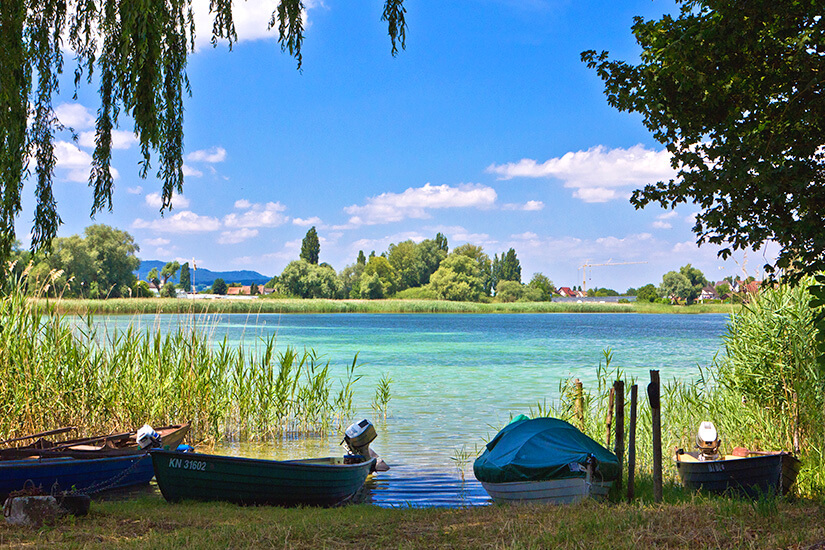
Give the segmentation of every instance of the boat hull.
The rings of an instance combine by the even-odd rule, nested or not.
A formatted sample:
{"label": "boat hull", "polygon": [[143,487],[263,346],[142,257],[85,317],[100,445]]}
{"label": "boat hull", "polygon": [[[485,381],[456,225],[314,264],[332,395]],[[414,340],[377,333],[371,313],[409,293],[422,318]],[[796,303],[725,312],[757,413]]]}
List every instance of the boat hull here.
{"label": "boat hull", "polygon": [[719,494],[732,493],[758,499],[759,495],[778,494],[787,494],[793,485],[799,472],[801,464],[799,460],[789,453],[779,453],[712,461],[685,460],[685,455],[695,459],[694,452],[676,456],[677,471],[684,486],[689,489],[706,491]]}
{"label": "boat hull", "polygon": [[496,503],[513,503],[570,504],[578,503],[587,498],[605,499],[613,483],[614,482],[589,482],[584,478],[569,478],[538,481],[491,483],[482,482],[482,486]]}
{"label": "boat hull", "polygon": [[149,483],[154,474],[151,461],[147,454],[101,458],[78,459],[70,457],[46,458],[0,461],[0,495],[4,498],[12,491],[20,490],[28,486],[38,487],[47,493],[60,491],[75,490],[79,492],[92,492]]}
{"label": "boat hull", "polygon": [[279,461],[190,453],[173,452],[154,449],[151,453],[158,485],[165,499],[171,502],[186,500],[224,501],[252,505],[263,504],[285,506],[335,506],[349,501],[364,484],[375,463],[375,459],[357,464],[343,464],[341,458],[333,458],[298,461]]}

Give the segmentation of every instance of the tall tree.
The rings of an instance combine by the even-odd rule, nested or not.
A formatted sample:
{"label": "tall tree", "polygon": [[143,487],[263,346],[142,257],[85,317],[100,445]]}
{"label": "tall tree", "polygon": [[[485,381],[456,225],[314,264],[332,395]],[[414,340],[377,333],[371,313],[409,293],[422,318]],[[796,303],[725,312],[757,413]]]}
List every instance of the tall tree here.
{"label": "tall tree", "polygon": [[506,253],[502,255],[499,280],[501,280],[521,282],[521,266],[514,249],[510,248]]}
{"label": "tall tree", "polygon": [[395,271],[398,277],[398,291],[408,288],[416,287],[421,284],[422,274],[425,268],[420,256],[420,249],[411,239],[397,244],[390,244],[387,255],[387,259]]}
{"label": "tall tree", "polygon": [[[75,87],[95,74],[99,85],[95,144],[89,184],[93,189],[92,214],[112,207],[113,179],[111,169],[112,133],[118,126],[120,114],[130,117],[141,148],[140,177],[148,176],[153,153],[158,159],[158,178],[162,180],[162,211],[170,207],[173,193],[183,191],[183,101],[190,88],[185,69],[189,52],[194,50],[194,20],[191,1],[148,0],[141,2],[122,0],[64,2],[56,0],[6,0],[0,12],[0,191],[0,261],[8,260],[15,237],[15,219],[22,209],[21,192],[28,173],[27,165],[32,164],[36,178],[36,200],[32,248],[49,247],[61,222],[52,190],[52,181],[56,160],[54,149],[55,132],[62,128],[52,106],[67,52],[76,60]],[[269,22],[270,28],[277,28],[281,49],[294,57],[300,70],[304,35],[304,0],[280,0]],[[385,0],[382,20],[387,22],[393,56],[405,46],[406,30],[404,0]],[[237,40],[231,0],[211,0],[208,8],[213,17],[212,40],[227,39],[230,46]]]}
{"label": "tall tree", "polygon": [[633,193],[630,202],[640,209],[653,202],[670,209],[681,203],[695,202],[700,208],[693,230],[699,244],[706,242],[722,245],[719,255],[725,259],[735,250],[758,247],[771,240],[782,247],[776,265],[766,265],[766,270],[784,269],[793,279],[825,269],[825,224],[821,223],[825,202],[825,37],[822,3],[812,0],[735,2],[731,0],[678,0],[682,5],[679,16],[647,21],[638,16],[631,30],[642,49],[639,65],[609,59],[608,52],[583,51],[582,58],[604,81],[608,103],[620,110],[640,113],[656,139],[665,145],[678,172],[672,179],[649,184]]}
{"label": "tall tree", "polygon": [[179,281],[180,285],[185,292],[191,292],[191,274],[189,264],[190,263],[186,262],[180,267],[180,277]]}
{"label": "tall tree", "polygon": [[308,231],[302,241],[300,256],[301,259],[311,264],[317,265],[319,261],[320,245],[319,239],[314,225]]}
{"label": "tall tree", "polygon": [[122,297],[124,290],[130,288],[135,280],[134,271],[138,269],[140,262],[136,255],[140,248],[129,233],[101,224],[88,226],[84,231],[86,243],[91,254],[95,259],[95,265],[97,269],[96,280],[101,292],[104,297]]}
{"label": "tall tree", "polygon": [[363,250],[359,250],[358,256],[357,259],[357,264],[358,264],[362,266],[366,265],[366,257],[364,254]]}
{"label": "tall tree", "polygon": [[453,253],[463,255],[472,259],[477,263],[479,276],[482,281],[483,293],[488,296],[491,294],[493,286],[492,269],[492,263],[488,255],[484,252],[481,246],[474,245],[467,243],[454,248]]}
{"label": "tall tree", "polygon": [[178,261],[172,261],[165,264],[161,271],[160,275],[164,286],[170,279],[174,278],[177,273],[180,269],[180,265]]}

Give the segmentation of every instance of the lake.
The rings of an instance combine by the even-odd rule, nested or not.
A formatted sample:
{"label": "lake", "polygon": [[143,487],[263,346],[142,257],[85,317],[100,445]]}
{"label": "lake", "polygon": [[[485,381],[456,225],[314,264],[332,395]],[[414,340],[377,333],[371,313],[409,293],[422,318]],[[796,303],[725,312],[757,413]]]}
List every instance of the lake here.
{"label": "lake", "polygon": [[[698,374],[697,365],[708,366],[719,352],[728,315],[556,314],[352,314],[278,315],[213,315],[199,320],[213,332],[216,343],[224,338],[251,347],[274,333],[279,347],[311,348],[329,360],[334,377],[340,377],[358,352],[360,381],[355,386],[357,418],[371,418],[379,434],[372,446],[392,467],[391,471],[374,476],[367,498],[379,505],[463,505],[488,503],[487,495],[472,475],[472,458],[511,417],[558,398],[560,382],[572,377],[581,379],[586,387],[593,386],[604,349],[613,349],[613,366],[646,385],[650,369],[659,369],[663,381],[674,378],[692,381]],[[329,438],[261,444],[224,444],[215,450],[239,455],[284,458],[341,454],[339,434]],[[167,331],[186,321],[183,316],[107,317],[105,322],[109,329],[124,327],[130,323]],[[370,406],[377,382],[386,373],[392,380],[388,419],[378,420]],[[461,459],[469,454],[470,458],[460,470]]]}

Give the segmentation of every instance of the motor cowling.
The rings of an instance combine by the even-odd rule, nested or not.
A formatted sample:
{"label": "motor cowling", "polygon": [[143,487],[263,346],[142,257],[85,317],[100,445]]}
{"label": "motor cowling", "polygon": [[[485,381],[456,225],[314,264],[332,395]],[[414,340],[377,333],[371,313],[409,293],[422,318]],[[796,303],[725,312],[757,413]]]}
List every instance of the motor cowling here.
{"label": "motor cowling", "polygon": [[161,436],[148,424],[144,424],[137,432],[136,437],[136,442],[141,449],[146,449],[154,447],[160,447]]}
{"label": "motor cowling", "polygon": [[721,442],[716,428],[712,422],[706,421],[700,424],[696,437],[696,446],[699,450],[699,460],[719,460],[719,449]]}
{"label": "motor cowling", "polygon": [[369,420],[365,419],[349,426],[345,431],[343,443],[351,455],[363,457],[363,461],[372,458],[377,458],[376,463],[375,470],[380,471],[387,471],[389,467],[370,447],[370,443],[376,439],[377,433],[372,423]]}

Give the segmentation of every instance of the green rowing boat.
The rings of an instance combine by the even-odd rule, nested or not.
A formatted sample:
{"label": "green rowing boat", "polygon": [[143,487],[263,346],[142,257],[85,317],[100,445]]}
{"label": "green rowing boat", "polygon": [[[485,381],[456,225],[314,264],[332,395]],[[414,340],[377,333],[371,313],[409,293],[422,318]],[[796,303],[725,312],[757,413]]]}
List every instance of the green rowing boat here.
{"label": "green rowing boat", "polygon": [[335,457],[301,460],[279,461],[161,450],[152,450],[151,454],[157,483],[165,499],[171,502],[186,500],[226,501],[249,505],[263,504],[285,506],[335,506],[349,501],[364,484],[367,477],[374,468],[376,460],[371,458],[359,463],[348,464],[343,457]]}

